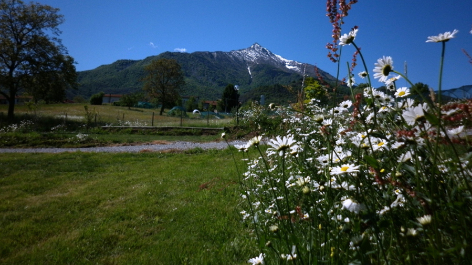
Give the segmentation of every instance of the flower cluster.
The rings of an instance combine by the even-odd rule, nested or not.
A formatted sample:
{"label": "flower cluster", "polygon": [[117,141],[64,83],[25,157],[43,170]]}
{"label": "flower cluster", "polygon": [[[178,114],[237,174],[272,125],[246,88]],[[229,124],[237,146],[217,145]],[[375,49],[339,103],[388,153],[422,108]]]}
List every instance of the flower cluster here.
{"label": "flower cluster", "polygon": [[118,125],[121,126],[128,126],[132,127],[139,126],[145,126],[149,125],[145,122],[140,121],[137,119],[134,121],[128,121],[118,120]]}
{"label": "flower cluster", "polygon": [[19,132],[28,131],[30,127],[34,125],[33,121],[29,120],[23,120],[18,124],[11,124],[5,127],[0,129],[0,133],[15,132]]}
{"label": "flower cluster", "polygon": [[[393,59],[387,55],[378,60],[373,71],[375,77],[390,89],[382,90],[369,86],[364,89],[363,94],[341,102],[332,107],[321,106],[314,100],[306,105],[303,114],[287,115],[282,122],[287,125],[286,133],[267,140],[268,148],[264,149],[259,145],[260,139],[251,140],[244,148],[257,150],[254,157],[246,160],[248,164],[242,183],[243,217],[254,229],[260,246],[267,245],[262,254],[248,261],[253,264],[261,264],[265,261],[292,261],[304,264],[318,263],[343,264],[389,264],[397,262],[423,260],[430,254],[445,264],[458,264],[472,257],[467,250],[472,240],[472,233],[467,232],[472,225],[472,177],[471,152],[466,123],[445,124],[448,118],[459,113],[469,115],[469,103],[446,104],[440,109],[436,104],[410,98],[410,89],[406,87],[397,88],[395,82],[400,76],[389,77],[393,70]],[[356,30],[340,38],[340,45],[346,45],[356,36]],[[454,32],[436,38],[443,40],[454,37]],[[369,73],[364,71],[358,75],[365,78]]]}

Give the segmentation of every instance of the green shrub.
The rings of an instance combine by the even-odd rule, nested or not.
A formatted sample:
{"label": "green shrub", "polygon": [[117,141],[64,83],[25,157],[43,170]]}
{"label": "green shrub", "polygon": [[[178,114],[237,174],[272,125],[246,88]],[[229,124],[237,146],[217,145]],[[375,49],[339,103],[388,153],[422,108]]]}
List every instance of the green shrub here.
{"label": "green shrub", "polygon": [[91,96],[90,100],[90,104],[93,105],[102,105],[103,102],[104,92],[100,92],[100,93],[95,94]]}

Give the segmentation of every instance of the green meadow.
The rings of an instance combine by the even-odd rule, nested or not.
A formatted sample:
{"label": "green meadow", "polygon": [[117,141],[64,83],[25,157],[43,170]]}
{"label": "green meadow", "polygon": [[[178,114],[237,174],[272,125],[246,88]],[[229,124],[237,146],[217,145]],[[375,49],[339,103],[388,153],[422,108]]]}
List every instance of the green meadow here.
{"label": "green meadow", "polygon": [[241,222],[238,171],[243,165],[236,166],[230,149],[205,151],[196,149],[178,153],[88,153],[34,154],[0,154],[0,264],[230,264],[245,264],[249,258],[259,252],[252,247],[250,229]]}

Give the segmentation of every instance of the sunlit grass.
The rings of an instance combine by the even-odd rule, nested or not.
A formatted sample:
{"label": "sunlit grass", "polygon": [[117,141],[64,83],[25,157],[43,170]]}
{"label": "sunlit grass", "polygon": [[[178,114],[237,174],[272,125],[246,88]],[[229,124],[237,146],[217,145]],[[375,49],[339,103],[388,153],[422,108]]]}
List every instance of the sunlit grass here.
{"label": "sunlit grass", "polygon": [[0,264],[56,264],[81,263],[120,264],[246,264],[246,257],[255,253],[246,243],[248,239],[246,228],[242,225],[238,211],[238,189],[236,169],[228,151],[211,151],[205,152],[196,150],[177,154],[147,153],[133,154],[102,154],[76,153],[54,154],[16,154],[0,155],[0,235]]}
{"label": "sunlit grass", "polygon": [[[129,124],[153,126],[182,126],[190,126],[201,127],[205,126],[216,127],[223,127],[233,122],[232,118],[218,119],[213,118],[207,119],[191,113],[187,113],[188,117],[184,118],[168,116],[167,114],[159,115],[159,110],[153,109],[131,108],[109,105],[91,105],[84,103],[76,103],[72,104],[43,104],[37,105],[37,110],[31,110],[25,105],[15,105],[15,114],[30,114],[40,116],[45,116],[56,117],[71,120],[85,122],[85,111],[84,106],[88,106],[88,111],[93,114],[93,122],[98,121],[96,122],[113,125]],[[8,105],[0,105],[0,113],[6,114],[8,109]]]}

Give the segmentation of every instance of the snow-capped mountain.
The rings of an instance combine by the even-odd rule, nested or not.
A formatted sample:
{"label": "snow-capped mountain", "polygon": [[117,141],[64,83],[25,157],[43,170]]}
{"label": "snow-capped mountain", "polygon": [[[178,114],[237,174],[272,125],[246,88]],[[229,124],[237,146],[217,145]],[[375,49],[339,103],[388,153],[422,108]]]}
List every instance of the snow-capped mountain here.
{"label": "snow-capped mountain", "polygon": [[307,64],[303,64],[296,61],[286,59],[279,55],[277,55],[268,50],[257,43],[256,43],[248,48],[229,52],[229,54],[247,62],[249,74],[250,74],[250,66],[254,64],[268,64],[276,66],[283,68],[303,74]]}
{"label": "snow-capped mountain", "polygon": [[[225,86],[229,84],[239,85],[241,94],[262,86],[279,85],[287,85],[300,86],[303,74],[316,78],[315,69],[313,65],[290,60],[275,54],[256,43],[247,48],[225,52],[220,51],[212,52],[196,52],[190,53],[166,52],[140,60],[120,60],[108,65],[104,65],[92,70],[79,72],[79,81],[81,85],[77,94],[87,97],[101,91],[106,93],[121,94],[138,91],[142,89],[143,84],[140,80],[145,76],[144,66],[155,60],[163,58],[174,59],[180,64],[185,76],[186,84],[181,94],[185,96],[192,95],[212,100],[220,97]],[[334,77],[318,68],[319,74],[327,81],[334,81]]]}

